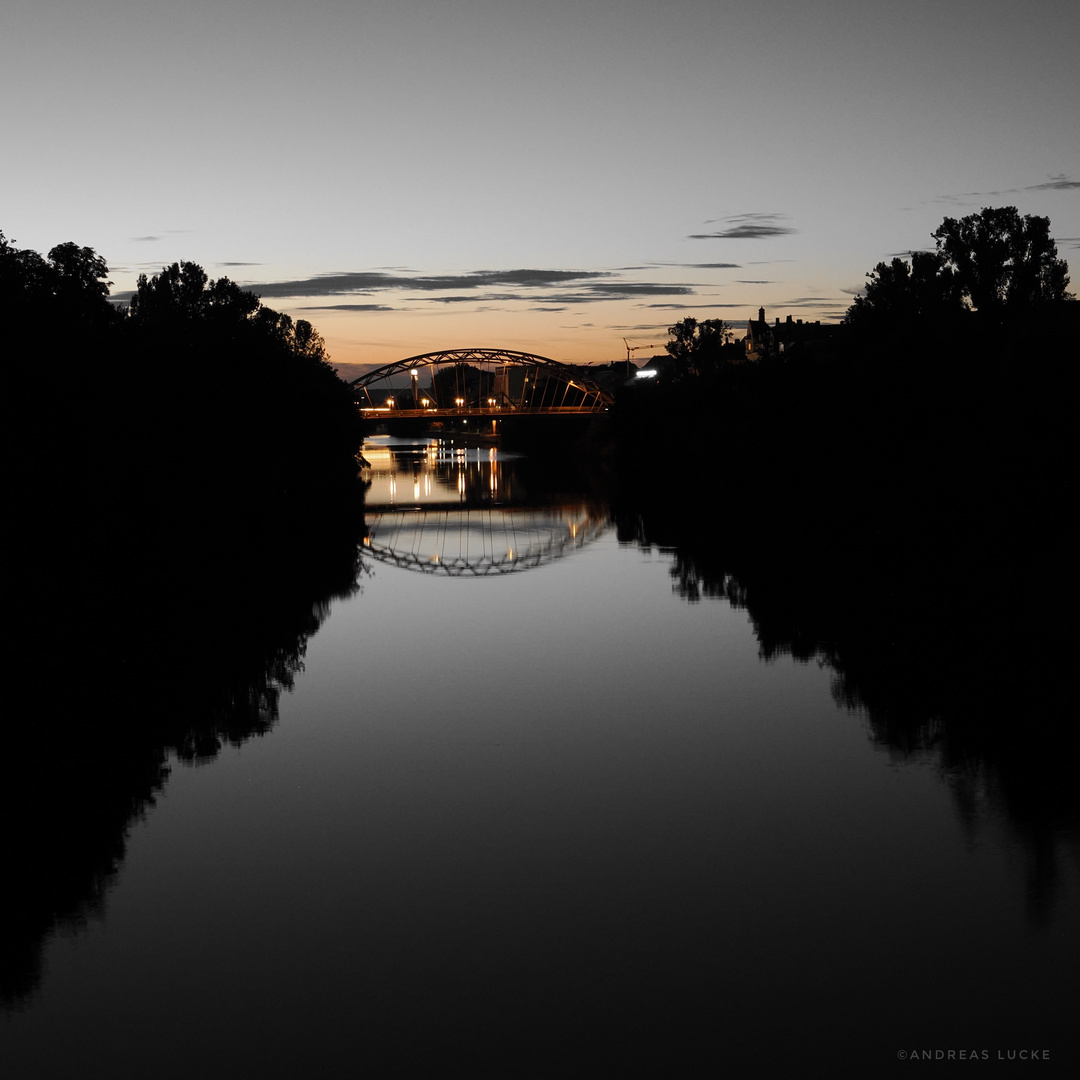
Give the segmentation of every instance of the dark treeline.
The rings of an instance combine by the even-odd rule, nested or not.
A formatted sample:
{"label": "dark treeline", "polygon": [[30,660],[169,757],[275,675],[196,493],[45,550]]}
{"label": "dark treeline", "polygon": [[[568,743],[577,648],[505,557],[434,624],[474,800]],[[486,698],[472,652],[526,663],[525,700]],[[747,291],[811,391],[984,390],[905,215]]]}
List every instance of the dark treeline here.
{"label": "dark treeline", "polygon": [[109,302],[106,264],[93,250],[70,243],[58,245],[44,258],[35,252],[17,249],[0,234],[0,304],[13,360],[8,366],[8,402],[14,413],[11,431],[16,473],[29,477],[39,493],[44,479],[62,501],[90,491],[95,505],[110,497],[119,510],[133,499],[147,506],[159,492],[174,506],[178,494],[201,506],[218,496],[230,502],[257,501],[265,495],[300,501],[310,490],[355,477],[354,457],[360,442],[359,422],[349,394],[327,360],[322,340],[309,323],[275,312],[225,277],[212,282],[196,263],[172,264],[150,279],[143,274],[127,311]]}
{"label": "dark treeline", "polygon": [[[938,252],[878,266],[845,321],[822,347],[745,363],[705,354],[619,401],[621,430],[636,437],[617,511],[620,539],[671,549],[674,590],[689,601],[721,597],[749,611],[765,660],[786,655],[830,669],[837,701],[865,711],[874,740],[900,760],[930,755],[951,787],[961,817],[975,825],[980,805],[1001,812],[1028,855],[1028,901],[1035,920],[1053,903],[1061,846],[1080,847],[1080,806],[1076,773],[1080,736],[1072,708],[1076,582],[1074,388],[1080,306],[1064,292],[1069,280],[1040,220],[987,211],[941,228]],[[679,441],[701,465],[700,472],[672,473],[646,449],[654,434]],[[1041,267],[1025,265],[1033,251]]]}
{"label": "dark treeline", "polygon": [[843,323],[806,348],[772,353],[749,363],[741,347],[728,344],[717,319],[695,327],[689,319],[671,328],[671,364],[656,381],[628,388],[617,404],[624,446],[656,434],[695,439],[728,461],[733,481],[755,470],[825,481],[836,498],[861,498],[863,488],[900,483],[950,485],[966,493],[1017,485],[1051,499],[1069,459],[1072,391],[1080,325],[1080,304],[1069,297],[1067,269],[1050,240],[1048,219],[1021,217],[1012,207],[945,222],[934,235],[938,249],[876,266]]}
{"label": "dark treeline", "polygon": [[362,437],[351,395],[329,365],[321,339],[309,324],[272,311],[226,278],[211,282],[195,263],[174,264],[148,279],[144,274],[126,311],[108,301],[107,265],[93,250],[63,243],[44,256],[17,248],[0,235],[0,310],[5,322],[5,424],[12,567],[7,595],[13,627],[0,773],[7,887],[0,912],[0,1001],[17,1005],[38,981],[42,941],[58,926],[76,924],[99,908],[123,854],[126,832],[164,784],[171,757],[197,762],[268,729],[332,598],[355,591],[363,508],[355,458]]}

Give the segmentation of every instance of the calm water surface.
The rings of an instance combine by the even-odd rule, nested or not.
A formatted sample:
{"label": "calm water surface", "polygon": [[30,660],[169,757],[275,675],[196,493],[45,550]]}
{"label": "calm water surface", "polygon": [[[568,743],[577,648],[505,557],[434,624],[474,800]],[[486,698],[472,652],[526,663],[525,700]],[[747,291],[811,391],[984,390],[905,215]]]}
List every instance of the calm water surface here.
{"label": "calm water surface", "polygon": [[901,753],[877,736],[866,708],[837,706],[830,666],[783,656],[764,663],[751,613],[719,597],[691,603],[678,590],[671,549],[620,540],[607,506],[590,493],[541,490],[489,448],[414,449],[377,442],[365,450],[373,466],[361,591],[331,605],[272,730],[195,767],[176,764],[156,805],[131,827],[125,855],[101,914],[48,938],[39,988],[2,1018],[3,1076],[73,1076],[622,1075],[631,1061],[668,1075],[890,1075],[930,1067],[898,1060],[898,1051],[987,1051],[963,1075],[1022,1066],[996,1062],[999,1052],[1049,1050],[1052,1062],[1027,1063],[1025,1075],[1075,1074],[1080,893],[1076,861],[1058,860],[1053,902],[1036,918],[1030,898],[1031,850],[999,804],[982,795],[961,814],[956,783],[932,752]]}

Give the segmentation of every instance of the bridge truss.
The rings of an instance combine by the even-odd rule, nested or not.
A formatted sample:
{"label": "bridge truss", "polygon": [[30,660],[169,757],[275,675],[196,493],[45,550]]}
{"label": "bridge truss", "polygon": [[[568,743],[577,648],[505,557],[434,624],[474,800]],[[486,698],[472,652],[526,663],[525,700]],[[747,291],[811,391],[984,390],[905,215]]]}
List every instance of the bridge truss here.
{"label": "bridge truss", "polygon": [[[582,374],[579,368],[530,353],[490,348],[460,348],[421,354],[379,368],[349,383],[366,411],[391,413],[402,416],[430,416],[464,414],[603,412],[612,405],[613,395]],[[408,386],[394,385],[395,378],[400,385],[403,376],[408,377]]]}

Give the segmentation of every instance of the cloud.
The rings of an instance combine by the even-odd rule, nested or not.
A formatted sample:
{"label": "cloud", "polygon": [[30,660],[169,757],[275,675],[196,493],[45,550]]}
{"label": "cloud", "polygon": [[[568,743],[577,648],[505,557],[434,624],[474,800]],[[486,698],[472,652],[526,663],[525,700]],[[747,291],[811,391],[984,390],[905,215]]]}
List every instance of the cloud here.
{"label": "cloud", "polygon": [[652,296],[685,296],[694,294],[694,288],[690,285],[611,281],[600,283],[583,283],[581,288],[572,292],[557,291],[549,294],[513,292],[506,293],[500,292],[473,294],[455,293],[425,298],[430,302],[439,304],[527,302],[544,305],[571,305],[616,300],[624,300]]}
{"label": "cloud", "polygon": [[1022,190],[1075,190],[1080,189],[1080,180],[1071,179],[1062,174],[1048,178],[1046,182],[1028,187]]}
{"label": "cloud", "polygon": [[779,223],[788,216],[776,213],[743,213],[716,220],[726,223],[724,228],[708,233],[691,234],[688,238],[693,239],[763,239],[792,234],[797,230]]}
{"label": "cloud", "polygon": [[[411,310],[431,314],[432,308],[464,305],[474,311],[511,310],[513,305],[527,305],[527,310],[555,312],[590,304],[698,296],[702,285],[694,281],[671,282],[633,280],[630,274],[611,269],[597,270],[521,268],[441,274],[398,272],[385,269],[319,274],[300,279],[242,284],[270,305],[279,300],[310,297],[314,302],[300,310],[370,312]],[[382,293],[390,303],[379,303]]]}
{"label": "cloud", "polygon": [[729,303],[719,304],[715,303],[701,304],[654,303],[639,306],[645,309],[686,310],[709,310],[719,308],[744,308],[748,305],[743,304]]}
{"label": "cloud", "polygon": [[735,283],[742,284],[768,284],[775,283],[768,279],[740,279]]}
{"label": "cloud", "polygon": [[690,269],[730,269],[741,268],[741,264],[728,263],[722,262],[714,262],[710,263],[676,263],[662,264],[664,265]]}
{"label": "cloud", "polygon": [[[159,235],[144,235],[146,236],[132,237],[131,239],[136,242],[153,242],[160,241],[163,237]],[[180,235],[194,232],[190,229],[167,229],[163,232],[168,235]]]}
{"label": "cloud", "polygon": [[392,311],[396,309],[388,305],[376,304],[336,304],[334,305],[318,305],[302,307],[297,310],[310,311]]}
{"label": "cloud", "polygon": [[521,296],[513,294],[487,295],[481,298],[475,295],[456,295],[440,296],[428,298],[433,303],[453,304],[462,303],[475,303],[482,299],[489,302],[504,302],[525,299]]}
{"label": "cloud", "polygon": [[931,201],[969,205],[982,200],[1002,197],[1030,191],[1063,190],[1080,190],[1080,180],[1073,179],[1064,174],[1059,174],[1050,177],[1042,183],[993,191],[981,192],[971,192],[954,195],[943,195]]}
{"label": "cloud", "polygon": [[323,274],[296,280],[253,284],[248,287],[265,297],[326,296],[368,292],[381,289],[393,289],[428,292],[456,289],[478,289],[497,285],[535,288],[610,277],[609,271],[518,269],[502,271],[479,271],[456,274],[408,276],[402,274],[376,271]]}
{"label": "cloud", "polygon": [[835,297],[798,297],[786,301],[776,306],[783,307],[816,307],[823,304],[831,305],[836,303]]}
{"label": "cloud", "polygon": [[693,287],[682,284],[674,284],[670,285],[655,283],[624,282],[612,285],[602,284],[590,286],[590,291],[594,293],[598,299],[621,298],[630,298],[635,296],[654,295],[693,295]]}
{"label": "cloud", "polygon": [[259,262],[224,261],[216,264],[218,266],[231,267],[235,267],[258,266],[263,264]]}

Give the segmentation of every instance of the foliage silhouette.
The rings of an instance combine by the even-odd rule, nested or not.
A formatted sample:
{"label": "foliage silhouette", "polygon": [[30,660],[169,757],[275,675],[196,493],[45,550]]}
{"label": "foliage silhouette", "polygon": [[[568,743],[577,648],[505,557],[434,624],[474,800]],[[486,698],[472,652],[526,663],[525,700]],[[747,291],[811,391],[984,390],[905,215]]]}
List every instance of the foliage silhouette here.
{"label": "foliage silhouette", "polygon": [[712,370],[722,361],[725,347],[731,345],[733,334],[732,327],[721,319],[711,319],[698,322],[694,317],[687,317],[667,329],[670,339],[664,347],[673,360],[671,367],[672,373],[676,379],[702,375]]}
{"label": "foliage silhouette", "polygon": [[175,519],[168,528],[108,538],[69,529],[64,543],[52,544],[24,563],[17,598],[22,613],[0,763],[0,805],[6,825],[4,870],[9,884],[0,898],[0,1005],[17,1008],[39,985],[43,944],[59,927],[78,927],[101,912],[122,860],[130,827],[150,809],[167,781],[173,760],[201,764],[223,749],[268,732],[277,721],[279,700],[302,668],[307,642],[326,617],[331,600],[355,593],[362,568],[359,559],[360,503],[292,523],[280,507],[268,504],[262,517],[214,529],[212,521]]}
{"label": "foliage silhouette", "polygon": [[[616,414],[626,472],[652,478],[644,489],[665,492],[662,512],[630,482],[618,513],[620,537],[674,551],[673,586],[688,601],[720,596],[750,612],[765,660],[785,654],[831,668],[837,701],[867,712],[874,739],[899,759],[923,755],[935,760],[969,826],[981,799],[1002,810],[1029,854],[1028,910],[1037,922],[1053,903],[1061,848],[1080,848],[1080,812],[1075,795],[1076,727],[1068,720],[1070,645],[1060,630],[1076,617],[1075,530],[1064,494],[1075,486],[1074,357],[1080,306],[1066,294],[1067,268],[1049,242],[1049,223],[1006,209],[942,225],[938,251],[878,264],[826,350],[727,366],[666,384],[661,380],[621,391]],[[677,441],[684,455],[708,464],[708,475],[679,484],[640,448],[658,437]],[[701,515],[699,486],[724,508],[719,530]]]}
{"label": "foliage silhouette", "polygon": [[212,283],[195,263],[174,264],[140,283],[127,311],[109,302],[106,262],[90,248],[61,243],[47,257],[17,248],[0,233],[0,315],[8,331],[6,446],[9,465],[9,504],[17,527],[11,556],[21,571],[11,590],[10,618],[18,628],[0,782],[8,831],[7,869],[16,886],[3,894],[0,994],[16,1005],[36,984],[41,941],[57,926],[80,921],[99,904],[123,854],[125,832],[164,783],[169,755],[194,762],[268,729],[331,598],[356,588],[358,521],[362,500],[355,459],[363,434],[349,391],[328,363],[322,339],[309,324],[272,311],[225,277]]}
{"label": "foliage silhouette", "polygon": [[846,315],[845,322],[858,328],[871,327],[895,334],[914,333],[919,327],[936,326],[961,314],[963,310],[961,289],[954,270],[945,265],[943,258],[935,253],[913,251],[910,263],[896,256],[889,264],[880,261],[868,275],[864,295],[856,298]]}
{"label": "foliage silhouette", "polygon": [[795,468],[785,473],[742,460],[712,479],[723,514],[720,524],[702,514],[696,479],[650,465],[623,476],[615,509],[619,540],[671,553],[672,591],[690,603],[719,598],[749,613],[763,661],[786,656],[830,670],[836,702],[866,717],[871,739],[896,761],[931,760],[951,792],[962,826],[974,835],[1003,821],[1027,859],[1027,912],[1034,923],[1044,922],[1058,897],[1061,861],[1080,852],[1080,804],[1076,779],[1080,731],[1072,721],[1071,644],[1066,629],[1075,618],[1076,591],[1068,587],[1074,540],[1061,515],[1047,515],[1015,487],[957,485],[948,472],[936,477],[922,473],[874,488],[840,491],[826,473],[806,482]]}
{"label": "foliage silhouette", "polygon": [[988,208],[960,219],[946,218],[933,234],[944,273],[955,283],[961,294],[977,312],[997,318],[1005,314],[1027,314],[1034,306],[1058,303],[1070,298],[1066,290],[1069,280],[1067,263],[1057,257],[1057,249],[1050,235],[1050,218],[1030,215],[1021,217],[1016,207]]}

